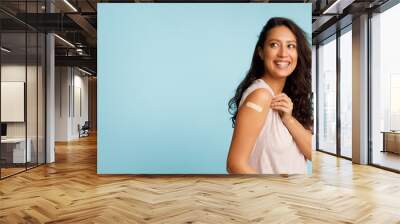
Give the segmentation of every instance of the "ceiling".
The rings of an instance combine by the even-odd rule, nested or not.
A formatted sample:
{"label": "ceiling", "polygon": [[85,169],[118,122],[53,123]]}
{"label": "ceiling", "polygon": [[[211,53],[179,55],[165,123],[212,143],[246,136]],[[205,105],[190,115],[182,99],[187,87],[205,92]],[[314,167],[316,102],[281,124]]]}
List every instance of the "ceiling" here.
{"label": "ceiling", "polygon": [[[25,46],[24,32],[27,27],[29,31],[48,32],[55,32],[60,38],[55,38],[56,51],[56,65],[64,65],[84,67],[96,73],[97,39],[97,3],[101,2],[116,3],[134,3],[153,2],[157,3],[178,2],[251,2],[255,3],[259,2],[280,3],[312,3],[312,26],[313,44],[336,32],[337,27],[345,26],[351,23],[352,17],[356,16],[368,10],[373,10],[389,0],[291,0],[243,1],[239,0],[227,1],[214,1],[210,0],[198,1],[181,1],[177,0],[173,1],[125,0],[47,0],[47,6],[45,0],[0,0],[0,16],[3,44],[7,42],[9,47],[14,48],[16,52],[24,53],[25,48],[17,46]],[[35,43],[29,43],[27,51],[31,53],[36,46]],[[61,39],[67,40],[69,44]]]}

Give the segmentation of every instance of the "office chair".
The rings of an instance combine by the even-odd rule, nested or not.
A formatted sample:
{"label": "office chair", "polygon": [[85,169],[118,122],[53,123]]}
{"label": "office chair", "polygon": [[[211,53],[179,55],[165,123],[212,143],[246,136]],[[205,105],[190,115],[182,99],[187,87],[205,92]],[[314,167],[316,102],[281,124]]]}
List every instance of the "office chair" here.
{"label": "office chair", "polygon": [[86,137],[90,134],[88,133],[90,128],[89,121],[85,121],[84,125],[80,127],[79,123],[78,126],[79,134],[79,138],[82,137]]}

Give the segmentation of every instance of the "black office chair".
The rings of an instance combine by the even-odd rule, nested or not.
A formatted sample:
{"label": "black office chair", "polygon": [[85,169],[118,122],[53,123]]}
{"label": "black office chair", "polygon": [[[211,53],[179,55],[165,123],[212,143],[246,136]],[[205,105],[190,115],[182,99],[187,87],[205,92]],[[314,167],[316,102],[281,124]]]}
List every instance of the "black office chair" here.
{"label": "black office chair", "polygon": [[89,134],[90,124],[89,126],[89,121],[85,121],[84,125],[80,127],[79,123],[78,126],[79,134],[79,138],[82,137],[87,137]]}

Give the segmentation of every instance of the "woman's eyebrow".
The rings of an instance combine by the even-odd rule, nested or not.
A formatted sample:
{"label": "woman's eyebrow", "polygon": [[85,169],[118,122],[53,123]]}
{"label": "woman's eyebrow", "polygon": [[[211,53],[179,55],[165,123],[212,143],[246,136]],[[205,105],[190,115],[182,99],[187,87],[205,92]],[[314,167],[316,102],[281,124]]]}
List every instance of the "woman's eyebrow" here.
{"label": "woman's eyebrow", "polygon": [[[283,42],[282,40],[278,39],[269,39],[268,42],[272,41]],[[287,40],[286,43],[292,42],[297,43],[297,41],[295,40]]]}

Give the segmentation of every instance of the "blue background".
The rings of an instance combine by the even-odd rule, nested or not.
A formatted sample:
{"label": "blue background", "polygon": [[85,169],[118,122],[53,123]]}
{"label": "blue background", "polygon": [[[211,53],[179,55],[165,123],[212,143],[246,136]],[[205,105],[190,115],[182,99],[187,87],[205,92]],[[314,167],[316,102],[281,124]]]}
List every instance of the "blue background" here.
{"label": "blue background", "polygon": [[114,4],[98,3],[98,164],[97,168],[99,174],[226,174],[226,159],[233,131],[228,110],[228,101],[233,96],[235,89],[249,68],[253,52],[259,33],[269,18],[278,16],[290,18],[309,34],[311,33],[311,4],[266,4],[258,3],[220,4]]}

